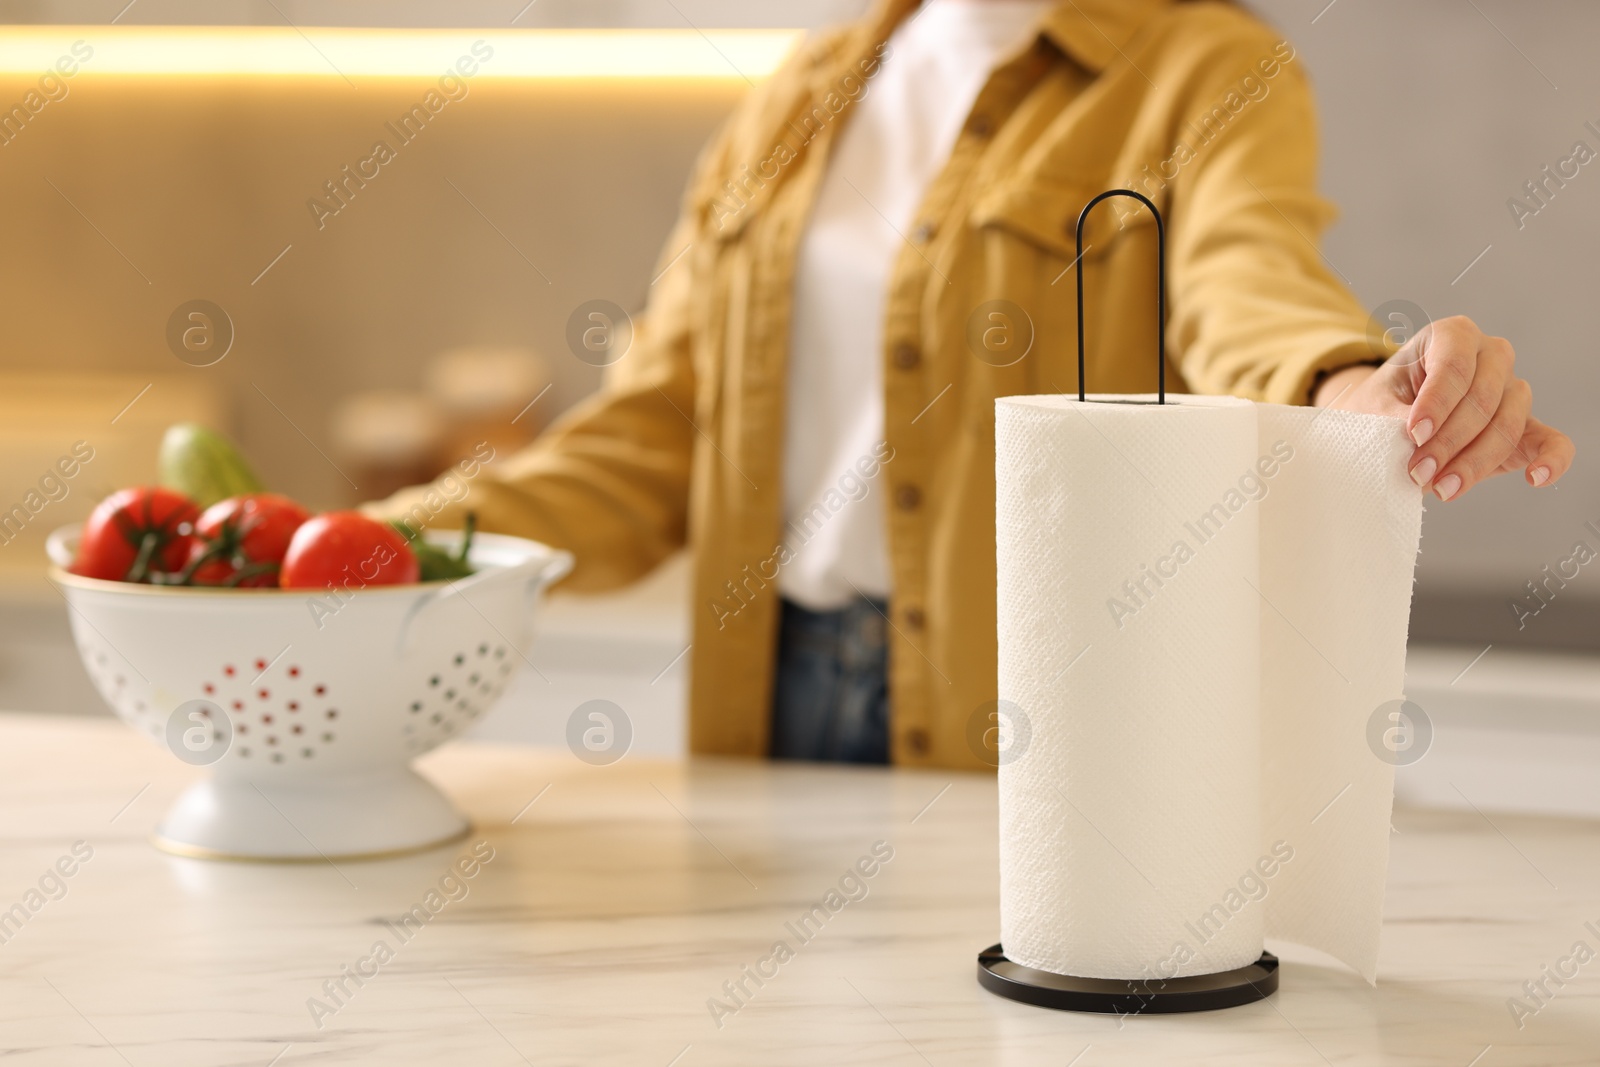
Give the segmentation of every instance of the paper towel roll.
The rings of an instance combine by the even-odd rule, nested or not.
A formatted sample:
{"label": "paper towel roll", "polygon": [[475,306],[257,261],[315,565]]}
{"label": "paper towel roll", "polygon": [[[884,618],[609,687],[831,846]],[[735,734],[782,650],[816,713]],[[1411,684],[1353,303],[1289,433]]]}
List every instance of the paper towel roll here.
{"label": "paper towel roll", "polygon": [[1266,934],[1300,940],[1330,952],[1373,977],[1386,861],[1392,769],[1365,747],[1366,719],[1379,703],[1400,696],[1411,575],[1420,523],[1420,494],[1403,474],[1407,448],[1397,420],[1257,405],[1233,398],[1103,397],[1088,403],[1054,396],[1001,399],[996,416],[999,696],[1027,725],[1027,749],[1000,767],[1002,944],[1013,961],[1057,973],[1144,981],[1232,969],[1256,960]]}

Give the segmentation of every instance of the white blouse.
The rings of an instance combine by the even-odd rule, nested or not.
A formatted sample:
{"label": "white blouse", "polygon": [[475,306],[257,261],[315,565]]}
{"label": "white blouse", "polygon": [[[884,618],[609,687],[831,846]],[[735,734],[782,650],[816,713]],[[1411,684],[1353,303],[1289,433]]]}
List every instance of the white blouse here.
{"label": "white blouse", "polygon": [[930,0],[892,33],[883,62],[847,114],[798,249],[789,360],[783,473],[785,541],[794,556],[779,573],[782,595],[816,612],[841,608],[862,594],[886,600],[892,592],[886,541],[887,486],[894,464],[884,465],[883,328],[887,287],[894,263],[910,234],[925,190],[945,164],[973,104],[993,68],[1027,41],[1052,0]]}

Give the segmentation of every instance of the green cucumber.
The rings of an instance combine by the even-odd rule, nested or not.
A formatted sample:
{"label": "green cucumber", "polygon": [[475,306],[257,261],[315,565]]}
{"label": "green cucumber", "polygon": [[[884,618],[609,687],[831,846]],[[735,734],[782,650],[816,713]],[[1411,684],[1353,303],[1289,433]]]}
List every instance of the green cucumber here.
{"label": "green cucumber", "polygon": [[184,494],[202,509],[229,497],[263,491],[264,486],[233,444],[221,435],[199,424],[179,423],[168,428],[161,443],[158,463],[160,484]]}

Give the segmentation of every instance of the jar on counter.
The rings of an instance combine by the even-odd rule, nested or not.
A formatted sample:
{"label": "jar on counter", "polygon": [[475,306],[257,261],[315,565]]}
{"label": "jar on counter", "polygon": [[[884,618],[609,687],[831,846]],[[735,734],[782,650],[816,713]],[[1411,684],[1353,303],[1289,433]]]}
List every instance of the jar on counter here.
{"label": "jar on counter", "polygon": [[546,361],[530,349],[517,347],[474,346],[450,349],[432,358],[423,369],[426,393],[437,403],[444,421],[443,462],[447,465],[477,452],[486,441],[498,457],[510,454],[532,440],[545,425],[554,409],[552,398],[543,392],[552,381]]}
{"label": "jar on counter", "polygon": [[380,499],[403,487],[430,481],[443,469],[446,422],[437,405],[426,395],[416,391],[380,390],[355,394],[340,403],[334,410],[331,425],[331,442],[341,464],[359,487],[362,499]]}

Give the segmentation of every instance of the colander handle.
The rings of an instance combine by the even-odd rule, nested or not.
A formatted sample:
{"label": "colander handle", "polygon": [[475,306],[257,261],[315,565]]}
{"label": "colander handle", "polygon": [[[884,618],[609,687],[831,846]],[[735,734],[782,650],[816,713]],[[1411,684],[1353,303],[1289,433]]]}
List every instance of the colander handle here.
{"label": "colander handle", "polygon": [[562,550],[555,550],[552,555],[534,578],[526,583],[525,590],[526,597],[530,602],[542,591],[568,575],[573,568],[575,560],[572,553]]}
{"label": "colander handle", "polygon": [[[554,549],[549,555],[507,568],[488,568],[429,591],[417,599],[408,611],[400,626],[397,649],[402,657],[411,652],[417,620],[440,604],[459,597],[465,597],[476,587],[491,581],[508,583],[520,580],[525,583],[525,595],[531,611],[531,601],[539,592],[570,572],[574,563],[571,553]],[[524,621],[524,636],[528,624]]]}

